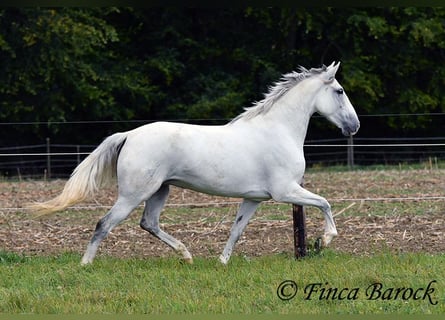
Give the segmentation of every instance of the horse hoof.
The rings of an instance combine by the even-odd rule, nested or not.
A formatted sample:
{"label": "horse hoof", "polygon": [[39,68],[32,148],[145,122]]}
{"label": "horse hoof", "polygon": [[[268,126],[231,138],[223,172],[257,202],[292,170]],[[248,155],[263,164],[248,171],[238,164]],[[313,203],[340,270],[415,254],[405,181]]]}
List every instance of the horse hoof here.
{"label": "horse hoof", "polygon": [[220,255],[219,260],[223,265],[227,265],[228,261],[228,259],[222,255]]}
{"label": "horse hoof", "polygon": [[321,237],[322,239],[322,243],[323,247],[327,247],[331,242],[333,239],[337,234],[336,233],[334,234],[325,234]]}
{"label": "horse hoof", "polygon": [[80,265],[82,266],[91,265],[93,261],[94,260],[84,257],[81,260]]}

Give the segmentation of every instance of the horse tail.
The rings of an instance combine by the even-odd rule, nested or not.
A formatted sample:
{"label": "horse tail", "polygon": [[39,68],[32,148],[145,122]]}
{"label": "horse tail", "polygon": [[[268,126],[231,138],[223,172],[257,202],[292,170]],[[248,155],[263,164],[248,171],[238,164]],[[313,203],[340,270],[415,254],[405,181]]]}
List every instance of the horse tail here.
{"label": "horse tail", "polygon": [[38,217],[56,212],[64,209],[83,200],[97,191],[99,187],[110,182],[116,177],[117,169],[117,161],[121,150],[127,138],[127,133],[117,133],[108,137],[87,157],[76,167],[71,176],[65,185],[61,194],[53,199],[45,202],[35,203],[29,206],[31,210],[35,211]]}

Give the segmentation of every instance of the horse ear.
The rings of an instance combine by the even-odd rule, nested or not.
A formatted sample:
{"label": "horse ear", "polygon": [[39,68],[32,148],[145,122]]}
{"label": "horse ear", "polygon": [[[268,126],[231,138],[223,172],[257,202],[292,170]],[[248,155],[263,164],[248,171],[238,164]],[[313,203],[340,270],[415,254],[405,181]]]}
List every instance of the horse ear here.
{"label": "horse ear", "polygon": [[325,83],[329,83],[333,81],[335,77],[335,75],[340,65],[340,63],[339,61],[336,65],[335,62],[332,62],[331,65],[328,66],[325,73],[321,76],[323,76],[323,80]]}

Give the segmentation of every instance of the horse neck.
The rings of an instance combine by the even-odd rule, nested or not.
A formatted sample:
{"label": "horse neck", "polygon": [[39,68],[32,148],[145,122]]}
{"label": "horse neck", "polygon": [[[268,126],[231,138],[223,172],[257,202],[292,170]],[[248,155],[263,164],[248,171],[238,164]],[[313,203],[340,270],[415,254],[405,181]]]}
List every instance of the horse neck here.
{"label": "horse neck", "polygon": [[262,117],[262,121],[271,122],[273,127],[280,126],[286,132],[299,144],[303,145],[311,116],[315,112],[314,103],[314,99],[319,87],[313,85],[307,80],[292,89],[277,101],[271,110]]}

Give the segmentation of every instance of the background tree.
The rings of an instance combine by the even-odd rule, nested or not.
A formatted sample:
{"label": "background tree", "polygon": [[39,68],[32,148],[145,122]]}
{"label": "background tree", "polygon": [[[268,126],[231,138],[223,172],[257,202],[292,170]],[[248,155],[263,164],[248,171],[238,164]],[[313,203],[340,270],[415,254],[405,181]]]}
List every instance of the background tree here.
{"label": "background tree", "polygon": [[[48,136],[65,143],[96,143],[110,133],[135,127],[141,123],[74,124],[64,125],[64,121],[91,121],[179,119],[230,119],[261,98],[267,87],[283,73],[296,69],[299,65],[313,67],[341,60],[343,66],[338,76],[360,115],[444,112],[444,98],[442,92],[444,85],[445,8],[411,8],[254,8],[217,10],[205,9],[163,8],[136,9],[128,8],[10,8],[0,10],[0,123],[0,145],[16,145],[39,142]],[[395,135],[442,135],[443,117],[411,117],[362,118],[361,136]],[[313,138],[327,136],[326,124],[315,120],[310,134]],[[38,121],[46,124],[14,127],[4,123]],[[226,120],[213,120],[205,123],[220,123]]]}

